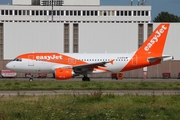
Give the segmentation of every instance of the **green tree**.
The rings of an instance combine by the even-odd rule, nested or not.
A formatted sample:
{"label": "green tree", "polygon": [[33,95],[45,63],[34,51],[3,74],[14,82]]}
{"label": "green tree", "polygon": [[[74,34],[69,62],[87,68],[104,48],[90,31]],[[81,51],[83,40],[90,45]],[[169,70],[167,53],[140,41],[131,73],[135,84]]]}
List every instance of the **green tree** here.
{"label": "green tree", "polygon": [[180,17],[176,16],[178,15],[171,14],[167,12],[163,12],[159,13],[154,19],[153,22],[180,22]]}

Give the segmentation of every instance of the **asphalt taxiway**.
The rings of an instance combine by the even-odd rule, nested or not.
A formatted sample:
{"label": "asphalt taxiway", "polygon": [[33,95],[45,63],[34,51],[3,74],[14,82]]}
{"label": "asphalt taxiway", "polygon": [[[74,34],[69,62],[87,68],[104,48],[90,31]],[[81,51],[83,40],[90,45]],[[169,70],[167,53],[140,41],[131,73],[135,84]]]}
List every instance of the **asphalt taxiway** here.
{"label": "asphalt taxiway", "polygon": [[122,95],[120,96],[127,95],[180,95],[180,90],[35,90],[31,91],[27,90],[22,90],[20,91],[0,91],[0,97],[7,96],[7,97],[10,96],[15,96],[24,95],[33,96],[50,95],[58,95],[67,94],[74,95],[78,94],[76,95],[83,94],[92,94],[96,92],[102,92],[102,94],[109,94]]}

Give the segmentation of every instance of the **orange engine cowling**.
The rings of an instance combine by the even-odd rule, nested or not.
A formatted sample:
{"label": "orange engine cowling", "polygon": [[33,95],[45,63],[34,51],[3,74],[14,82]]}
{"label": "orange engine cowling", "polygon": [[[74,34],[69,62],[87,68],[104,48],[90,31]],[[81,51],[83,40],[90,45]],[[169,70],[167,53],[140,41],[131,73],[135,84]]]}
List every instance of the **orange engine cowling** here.
{"label": "orange engine cowling", "polygon": [[58,68],[56,69],[55,70],[55,78],[58,80],[66,80],[72,78],[73,74],[73,70],[69,68]]}

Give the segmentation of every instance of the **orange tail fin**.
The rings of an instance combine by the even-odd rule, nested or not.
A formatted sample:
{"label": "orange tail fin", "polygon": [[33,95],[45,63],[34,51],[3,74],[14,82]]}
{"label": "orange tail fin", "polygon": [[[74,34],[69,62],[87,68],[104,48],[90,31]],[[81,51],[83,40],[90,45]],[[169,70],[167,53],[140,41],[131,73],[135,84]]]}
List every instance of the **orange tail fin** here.
{"label": "orange tail fin", "polygon": [[161,56],[163,52],[165,43],[166,41],[166,39],[168,32],[170,24],[166,23],[162,23],[164,24],[160,24],[154,31],[150,36],[143,44],[138,50],[136,54],[138,54],[138,52],[142,53],[155,54],[159,56]]}
{"label": "orange tail fin", "polygon": [[[154,31],[150,36],[143,44],[135,53],[131,60],[128,63],[121,71],[121,72],[124,71],[135,69],[143,67],[152,65],[157,64],[161,62],[161,58],[163,53],[164,47],[170,24],[163,23],[165,24],[160,24]],[[147,58],[153,58],[154,62],[152,63],[147,61],[150,60]],[[152,62],[152,59],[151,60]]]}

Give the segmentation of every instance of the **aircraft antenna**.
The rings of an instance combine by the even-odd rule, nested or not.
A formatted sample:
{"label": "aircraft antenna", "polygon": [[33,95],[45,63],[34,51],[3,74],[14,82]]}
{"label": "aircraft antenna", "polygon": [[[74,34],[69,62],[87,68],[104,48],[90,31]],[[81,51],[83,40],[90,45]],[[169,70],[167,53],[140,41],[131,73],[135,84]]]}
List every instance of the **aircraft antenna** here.
{"label": "aircraft antenna", "polygon": [[146,2],[146,0],[142,0],[142,1],[141,5],[144,6]]}
{"label": "aircraft antenna", "polygon": [[[56,6],[62,6],[64,4],[64,0],[51,0],[51,4],[50,2],[52,8],[51,13],[52,18],[52,22],[53,22],[53,18],[54,12],[53,7]],[[46,1],[44,0],[45,3],[49,1]]]}

